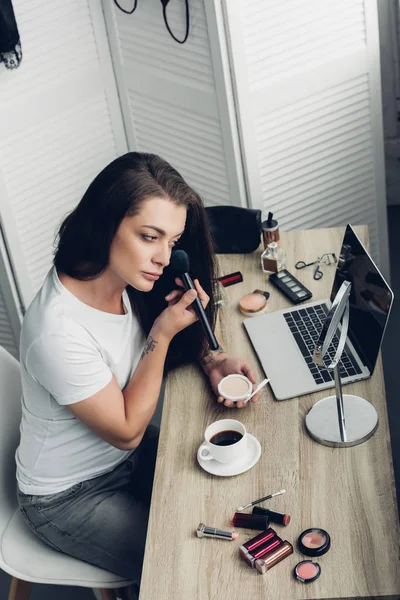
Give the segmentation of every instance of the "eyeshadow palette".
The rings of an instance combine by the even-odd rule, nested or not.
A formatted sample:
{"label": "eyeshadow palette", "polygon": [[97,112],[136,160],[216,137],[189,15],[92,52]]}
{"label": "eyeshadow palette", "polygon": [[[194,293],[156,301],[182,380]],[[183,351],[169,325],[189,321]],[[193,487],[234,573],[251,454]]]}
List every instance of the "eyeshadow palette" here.
{"label": "eyeshadow palette", "polygon": [[311,298],[312,294],[305,286],[288,271],[286,269],[270,275],[269,280],[282,293],[292,302],[296,304],[300,303]]}

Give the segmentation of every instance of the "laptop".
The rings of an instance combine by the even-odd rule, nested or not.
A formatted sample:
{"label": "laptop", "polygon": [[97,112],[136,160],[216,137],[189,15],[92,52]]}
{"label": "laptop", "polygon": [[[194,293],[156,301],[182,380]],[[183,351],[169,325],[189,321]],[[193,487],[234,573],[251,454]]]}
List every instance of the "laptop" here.
{"label": "laptop", "polygon": [[[245,319],[244,325],[277,400],[282,400],[334,387],[333,371],[318,367],[313,361],[313,352],[321,331],[324,320],[343,281],[351,282],[349,329],[345,348],[339,365],[342,385],[370,377],[374,370],[393,301],[392,291],[351,226],[347,225],[338,261],[334,280],[329,300],[311,302],[271,313]],[[334,357],[339,338],[335,336],[329,348],[325,363]]]}

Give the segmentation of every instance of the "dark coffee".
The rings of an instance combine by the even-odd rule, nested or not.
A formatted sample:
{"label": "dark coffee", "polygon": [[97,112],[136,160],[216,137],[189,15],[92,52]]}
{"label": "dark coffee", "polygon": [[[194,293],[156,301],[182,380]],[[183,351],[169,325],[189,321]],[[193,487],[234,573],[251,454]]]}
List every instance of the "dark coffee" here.
{"label": "dark coffee", "polygon": [[226,446],[234,444],[241,440],[243,436],[243,434],[237,431],[231,430],[227,430],[225,431],[219,432],[215,434],[210,438],[210,442],[215,445],[220,446]]}

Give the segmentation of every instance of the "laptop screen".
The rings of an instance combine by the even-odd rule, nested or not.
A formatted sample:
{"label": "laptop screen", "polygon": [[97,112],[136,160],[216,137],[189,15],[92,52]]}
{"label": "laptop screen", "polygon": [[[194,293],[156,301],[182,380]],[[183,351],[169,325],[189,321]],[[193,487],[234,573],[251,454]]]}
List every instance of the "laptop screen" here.
{"label": "laptop screen", "polygon": [[372,374],[374,369],[386,326],[393,299],[393,293],[350,225],[347,225],[339,258],[331,295],[332,302],[343,281],[348,281],[352,284],[350,298],[349,331],[348,336],[362,359]]}

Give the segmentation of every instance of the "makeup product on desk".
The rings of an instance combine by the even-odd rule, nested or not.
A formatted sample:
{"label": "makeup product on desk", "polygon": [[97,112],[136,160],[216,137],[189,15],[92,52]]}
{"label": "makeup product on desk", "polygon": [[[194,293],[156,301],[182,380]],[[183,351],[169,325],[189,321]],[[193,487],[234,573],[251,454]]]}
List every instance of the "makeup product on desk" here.
{"label": "makeup product on desk", "polygon": [[283,489],[275,493],[271,494],[257,500],[253,501],[246,505],[238,507],[236,511],[241,511],[246,509],[256,504],[258,504],[273,497],[283,494],[287,491]]}
{"label": "makeup product on desk", "polygon": [[272,242],[276,242],[279,247],[280,245],[280,237],[279,226],[278,221],[273,219],[273,213],[269,211],[267,220],[262,222],[261,228],[263,239],[264,248],[268,247],[268,244]]}
{"label": "makeup product on desk", "polygon": [[316,580],[320,576],[321,572],[321,568],[319,564],[314,561],[308,560],[304,560],[297,564],[294,570],[294,575],[297,580],[303,583],[310,583]]}
{"label": "makeup product on desk", "polygon": [[315,557],[324,555],[330,549],[331,543],[330,536],[325,530],[318,528],[310,528],[301,533],[298,539],[298,549],[307,556]]}
{"label": "makeup product on desk", "polygon": [[244,555],[253,552],[260,546],[264,545],[266,543],[276,536],[276,532],[271,528],[267,528],[267,529],[249,540],[240,546],[239,550],[240,554],[244,557]]}
{"label": "makeup product on desk", "polygon": [[255,566],[258,571],[263,574],[265,573],[281,561],[288,556],[293,553],[293,546],[289,542],[285,540],[278,545],[274,550],[266,555],[262,558],[255,561]]}
{"label": "makeup product on desk", "polygon": [[[255,561],[263,557],[274,550],[282,543],[282,539],[276,535],[276,532],[270,528],[262,533],[267,540],[261,544],[250,550],[247,550],[243,544],[239,549],[242,558],[254,569]],[[257,538],[260,536],[256,536]]]}
{"label": "makeup product on desk", "polygon": [[225,287],[227,287],[243,281],[243,277],[240,271],[236,271],[238,272],[231,273],[217,278],[217,282],[218,281]]}
{"label": "makeup product on desk", "polygon": [[290,519],[291,519],[290,515],[278,512],[268,509],[262,507],[254,506],[252,513],[267,516],[271,522],[286,526],[290,523]]}
{"label": "makeup product on desk", "polygon": [[240,312],[246,316],[255,316],[264,313],[267,309],[267,301],[270,296],[269,292],[265,292],[261,290],[257,289],[252,293],[244,295],[239,302],[239,306]]}
{"label": "makeup product on desk", "polygon": [[312,295],[311,291],[307,288],[288,271],[285,269],[277,273],[271,274],[268,281],[272,284],[293,303],[297,304],[306,300],[310,299]]}
{"label": "makeup product on desk", "polygon": [[264,273],[277,272],[283,270],[286,266],[286,254],[284,250],[278,247],[277,242],[272,242],[268,244],[266,249],[261,256],[261,266]]}
{"label": "makeup product on desk", "polygon": [[197,537],[201,538],[204,537],[214,537],[230,541],[237,539],[239,533],[228,531],[222,530],[212,527],[207,526],[203,523],[200,523],[197,529]]}
{"label": "makeup product on desk", "polygon": [[242,513],[236,512],[233,518],[233,526],[238,527],[250,529],[266,530],[269,526],[269,519],[262,515],[255,515],[246,513]]}
{"label": "makeup product on desk", "polygon": [[221,308],[226,308],[229,304],[228,296],[225,290],[226,287],[239,283],[243,281],[243,275],[238,271],[218,278],[216,279],[215,286],[214,303]]}

